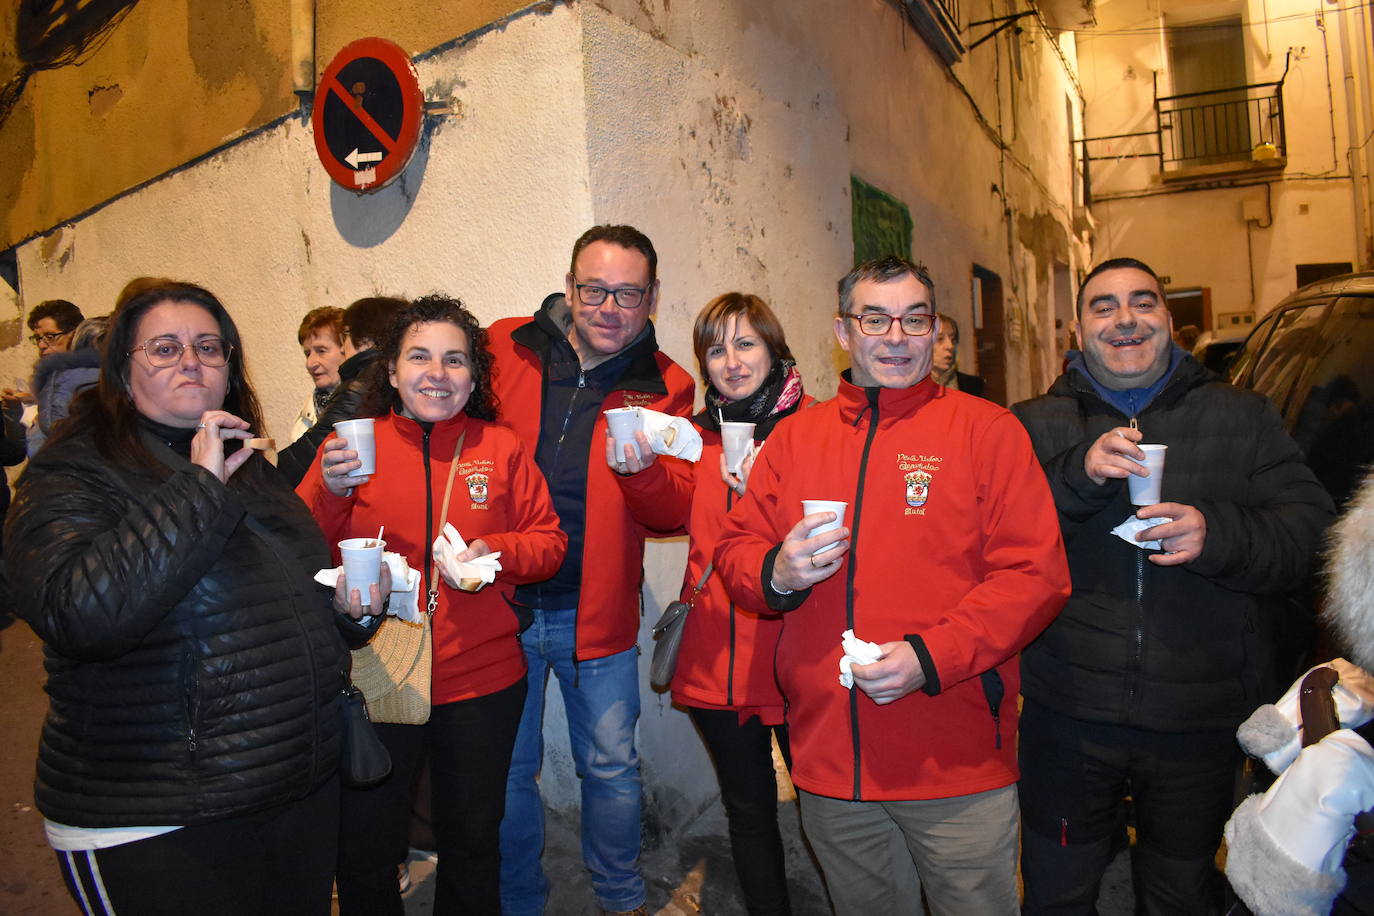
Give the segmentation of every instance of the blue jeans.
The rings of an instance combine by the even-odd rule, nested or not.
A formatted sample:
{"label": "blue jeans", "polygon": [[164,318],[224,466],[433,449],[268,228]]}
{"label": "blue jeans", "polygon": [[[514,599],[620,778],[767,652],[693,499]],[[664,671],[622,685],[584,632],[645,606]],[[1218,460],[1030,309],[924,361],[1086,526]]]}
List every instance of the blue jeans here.
{"label": "blue jeans", "polygon": [[501,892],[503,916],[537,916],[544,911],[550,886],[540,863],[544,845],[544,814],[537,779],[543,755],[542,733],[545,689],[550,670],[556,675],[567,712],[571,753],[581,785],[581,835],[583,855],[599,905],[609,911],[631,910],[645,903],[646,893],[639,867],[641,832],[641,775],[633,737],[640,710],[637,648],[606,657],[574,663],[576,609],[534,609],[534,623],[520,636],[529,667],[527,694],[507,782],[505,816],[501,825]]}

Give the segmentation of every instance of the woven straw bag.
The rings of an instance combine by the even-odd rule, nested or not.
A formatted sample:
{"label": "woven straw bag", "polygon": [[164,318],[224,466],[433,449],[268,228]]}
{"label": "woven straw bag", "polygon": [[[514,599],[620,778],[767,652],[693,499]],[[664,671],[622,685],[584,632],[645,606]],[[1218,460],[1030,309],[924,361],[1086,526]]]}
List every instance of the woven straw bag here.
{"label": "woven straw bag", "polygon": [[370,719],[375,722],[399,724],[424,724],[429,720],[431,703],[432,656],[429,615],[424,613],[419,624],[388,616],[380,623],[378,632],[368,645],[352,651],[352,681],[364,695]]}
{"label": "woven straw bag", "polygon": [[[400,724],[424,724],[429,720],[431,708],[432,659],[431,619],[437,605],[439,573],[437,560],[431,571],[427,605],[417,624],[387,615],[378,625],[378,631],[369,644],[352,652],[352,681],[364,695],[369,716],[373,722]],[[454,480],[466,432],[464,430],[455,443],[437,527],[441,529],[446,518]]]}

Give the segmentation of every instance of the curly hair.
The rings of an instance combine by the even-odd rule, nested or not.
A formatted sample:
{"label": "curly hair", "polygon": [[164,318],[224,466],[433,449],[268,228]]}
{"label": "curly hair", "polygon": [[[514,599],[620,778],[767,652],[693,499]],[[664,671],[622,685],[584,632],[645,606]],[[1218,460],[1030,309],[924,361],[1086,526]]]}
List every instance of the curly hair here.
{"label": "curly hair", "polygon": [[471,418],[492,421],[497,419],[499,403],[492,386],[494,371],[493,360],[487,341],[487,332],[458,299],[438,294],[432,294],[414,300],[395,314],[378,347],[380,355],[366,371],[365,393],[357,416],[382,416],[403,406],[399,393],[390,382],[390,372],[398,359],[405,336],[414,326],[434,322],[448,322],[463,330],[468,342],[473,388],[463,411]]}

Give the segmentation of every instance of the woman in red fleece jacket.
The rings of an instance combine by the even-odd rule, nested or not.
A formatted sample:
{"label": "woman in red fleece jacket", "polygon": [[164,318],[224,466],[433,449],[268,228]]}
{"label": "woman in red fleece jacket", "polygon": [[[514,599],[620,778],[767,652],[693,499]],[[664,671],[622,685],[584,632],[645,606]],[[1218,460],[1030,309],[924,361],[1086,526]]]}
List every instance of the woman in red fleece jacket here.
{"label": "woman in red fleece jacket", "polygon": [[[416,301],[395,317],[359,415],[376,417],[376,473],[369,477],[346,477],[361,464],[346,441],[331,436],[298,490],[332,544],[349,537],[372,536],[385,524],[387,545],[421,573],[420,599],[430,596],[433,639],[432,713],[426,725],[378,724],[377,730],[393,756],[393,773],[377,788],[345,791],[337,879],[341,914],[402,914],[395,865],[406,857],[410,790],[417,759],[427,749],[431,764],[434,829],[439,856],[435,913],[491,914],[499,911],[499,825],[503,815],[506,777],[526,690],[526,664],[517,638],[521,625],[512,597],[516,585],[549,577],[560,565],[567,546],[542,475],[513,432],[496,424],[485,332],[457,300],[434,295]],[[469,542],[459,561],[499,551],[502,569],[495,583],[470,594],[435,568],[432,545],[448,521]],[[445,508],[445,490],[455,461],[451,496]]]}
{"label": "woman in red fleece jacket", "polygon": [[[671,689],[674,702],[686,708],[705,740],[715,766],[728,819],[733,857],[750,916],[790,913],[782,843],[777,822],[776,785],[771,749],[773,733],[790,767],[790,755],[781,697],[773,675],[773,660],[781,619],[738,611],[714,570],[689,611]],[[695,321],[693,341],[699,369],[706,384],[705,409],[692,419],[704,439],[702,456],[675,495],[691,541],[681,599],[688,600],[707,571],[726,513],[745,491],[752,455],[746,459],[737,476],[729,473],[724,460],[719,422],[755,422],[754,441],[765,440],[777,422],[809,403],[779,321],[763,299],[735,292],[716,297],[705,306]]]}

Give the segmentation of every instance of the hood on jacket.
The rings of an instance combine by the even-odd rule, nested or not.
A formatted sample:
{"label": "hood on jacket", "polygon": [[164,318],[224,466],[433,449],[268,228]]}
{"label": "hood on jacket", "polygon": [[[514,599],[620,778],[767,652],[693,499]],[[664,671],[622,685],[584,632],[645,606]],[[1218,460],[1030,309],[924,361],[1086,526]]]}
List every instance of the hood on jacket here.
{"label": "hood on jacket", "polygon": [[1324,619],[1335,628],[1351,661],[1368,671],[1374,671],[1374,471],[1370,471],[1350,502],[1344,515],[1332,528],[1328,537],[1327,569],[1327,600],[1323,613]]}
{"label": "hood on jacket", "polygon": [[76,368],[99,368],[101,364],[101,355],[99,350],[91,348],[85,348],[77,350],[62,352],[41,359],[35,364],[31,390],[35,395],[42,390],[53,376],[63,371]]}

